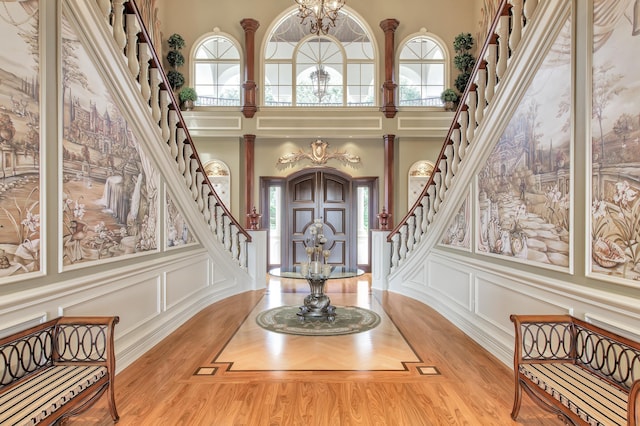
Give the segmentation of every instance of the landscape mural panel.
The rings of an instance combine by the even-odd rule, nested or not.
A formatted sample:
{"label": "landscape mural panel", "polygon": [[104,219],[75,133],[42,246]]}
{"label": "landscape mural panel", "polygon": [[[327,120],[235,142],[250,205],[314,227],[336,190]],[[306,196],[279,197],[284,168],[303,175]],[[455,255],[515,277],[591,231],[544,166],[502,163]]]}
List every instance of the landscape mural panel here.
{"label": "landscape mural panel", "polygon": [[189,228],[189,226],[183,215],[179,209],[177,204],[175,204],[168,190],[166,192],[166,222],[167,237],[166,242],[167,248],[179,247],[191,244],[197,243],[197,240]]}
{"label": "landscape mural panel", "polygon": [[640,280],[640,137],[640,101],[637,95],[640,89],[637,71],[640,66],[640,38],[637,34],[639,22],[628,18],[637,16],[634,12],[634,2],[629,0],[594,0],[593,27],[592,108],[591,183],[590,246],[589,272],[595,277],[616,280]]}
{"label": "landscape mural panel", "polygon": [[63,109],[62,174],[63,190],[61,207],[62,211],[62,262],[64,266],[101,262],[124,256],[157,250],[158,226],[158,196],[159,176],[136,139],[68,21],[63,16],[62,57],[62,91]]}
{"label": "landscape mural panel", "polygon": [[41,142],[40,97],[40,71],[39,2],[35,0],[22,1],[0,1],[0,37],[2,41],[0,52],[0,242],[0,282],[22,279],[41,270],[42,249],[41,238],[42,234],[40,218],[42,197],[40,163]]}
{"label": "landscape mural panel", "polygon": [[455,216],[451,219],[441,239],[440,245],[471,251],[471,205],[470,194],[468,193]]}
{"label": "landscape mural panel", "polygon": [[571,22],[567,21],[536,74],[491,154],[477,177],[478,252],[529,263],[563,269],[570,268],[570,249],[571,163],[570,103],[572,98],[571,83]]}

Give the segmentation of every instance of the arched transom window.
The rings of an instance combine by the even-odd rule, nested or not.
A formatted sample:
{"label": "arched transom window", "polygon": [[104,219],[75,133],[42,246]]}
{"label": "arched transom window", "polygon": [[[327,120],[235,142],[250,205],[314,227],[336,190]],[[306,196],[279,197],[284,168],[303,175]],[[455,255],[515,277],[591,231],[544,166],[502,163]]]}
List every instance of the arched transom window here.
{"label": "arched transom window", "polygon": [[202,38],[194,46],[192,60],[194,67],[194,85],[198,96],[197,105],[206,106],[237,106],[241,104],[241,71],[240,50],[234,40],[224,35],[215,32]]}
{"label": "arched transom window", "polygon": [[275,25],[267,38],[264,55],[263,106],[376,106],[375,47],[368,30],[354,14],[342,8],[336,21],[336,26],[331,28],[327,35],[311,35],[307,24],[302,25],[295,9],[288,13]]}
{"label": "arched transom window", "polygon": [[411,38],[400,47],[399,64],[399,106],[443,106],[440,96],[445,87],[447,71],[446,51],[440,42],[432,36],[421,35]]}

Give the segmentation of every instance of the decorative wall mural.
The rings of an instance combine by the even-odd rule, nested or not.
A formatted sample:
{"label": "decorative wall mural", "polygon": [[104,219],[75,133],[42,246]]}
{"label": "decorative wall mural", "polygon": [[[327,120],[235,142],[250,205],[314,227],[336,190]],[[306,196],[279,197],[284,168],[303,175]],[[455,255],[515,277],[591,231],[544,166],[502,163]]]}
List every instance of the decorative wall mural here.
{"label": "decorative wall mural", "polygon": [[3,41],[0,53],[0,282],[12,280],[11,276],[40,271],[41,267],[42,251],[40,214],[41,208],[40,147],[40,122],[39,2],[35,0],[19,1],[0,1],[0,37]]}
{"label": "decorative wall mural", "polygon": [[[594,0],[593,77],[592,110],[591,183],[590,246],[590,273],[600,278],[640,280],[640,167],[640,102],[637,97],[640,86],[637,76],[637,71],[640,64],[640,38],[637,33],[640,28],[640,16],[634,13],[634,2],[629,0]],[[625,51],[621,57],[621,46]]]}
{"label": "decorative wall mural", "polygon": [[478,251],[534,263],[570,267],[570,210],[571,200],[570,181],[571,171],[570,156],[571,48],[567,40],[570,36],[571,24],[567,22],[535,77],[477,179],[478,191]]}
{"label": "decorative wall mural", "polygon": [[463,203],[456,214],[451,220],[446,228],[441,240],[441,245],[457,248],[465,249],[470,251],[471,247],[471,205],[470,194],[467,194]]}
{"label": "decorative wall mural", "polygon": [[190,244],[198,242],[189,229],[188,224],[179,210],[177,205],[173,201],[168,191],[166,193],[166,227],[167,237],[166,246],[169,248],[182,246]]}
{"label": "decorative wall mural", "polygon": [[228,210],[231,210],[230,199],[230,195],[231,189],[230,184],[230,169],[224,162],[215,159],[207,162],[203,165],[205,172],[215,191],[218,196]]}
{"label": "decorative wall mural", "polygon": [[131,254],[157,250],[158,213],[158,187],[159,177],[129,128],[128,124],[115,104],[67,20],[63,16],[62,57],[63,140],[62,145],[62,180],[63,184],[62,207],[62,261],[64,265],[74,265],[94,261],[101,261]]}

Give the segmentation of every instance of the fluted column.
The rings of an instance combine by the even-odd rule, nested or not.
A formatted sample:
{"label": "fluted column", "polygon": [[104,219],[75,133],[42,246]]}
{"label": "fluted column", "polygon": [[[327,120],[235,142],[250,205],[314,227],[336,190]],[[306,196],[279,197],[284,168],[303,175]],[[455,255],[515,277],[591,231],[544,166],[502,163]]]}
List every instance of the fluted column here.
{"label": "fluted column", "polygon": [[255,73],[255,33],[259,26],[259,21],[245,17],[240,23],[245,32],[245,47],[246,55],[244,67],[245,75],[245,81],[243,85],[244,93],[244,104],[242,109],[243,115],[247,118],[253,118],[257,111],[256,98],[256,84],[254,79]]}
{"label": "fluted column", "polygon": [[386,207],[386,211],[389,216],[387,224],[387,229],[393,229],[393,223],[394,219],[393,210],[394,202],[393,204],[394,196],[393,192],[394,160],[394,147],[395,135],[389,134],[383,135],[384,145],[384,206]]}
{"label": "fluted column", "polygon": [[381,110],[387,118],[394,118],[398,110],[395,104],[395,97],[397,85],[395,82],[395,67],[394,63],[395,53],[394,37],[395,31],[399,25],[399,21],[395,19],[387,19],[380,22],[380,26],[385,34],[385,80],[383,84],[383,101]]}
{"label": "fluted column", "polygon": [[[244,141],[244,149],[245,193],[245,208],[248,214],[254,206],[254,196],[253,198],[254,182],[255,156],[255,141],[256,135],[248,134],[243,135]],[[248,216],[244,215],[246,219],[246,228],[249,229],[251,228],[250,220]]]}

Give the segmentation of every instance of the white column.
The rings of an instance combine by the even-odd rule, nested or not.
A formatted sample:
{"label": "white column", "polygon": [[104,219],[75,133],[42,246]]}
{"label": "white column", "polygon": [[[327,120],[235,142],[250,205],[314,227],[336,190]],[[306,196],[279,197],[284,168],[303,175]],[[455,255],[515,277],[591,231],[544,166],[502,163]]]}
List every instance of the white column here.
{"label": "white column", "polygon": [[390,233],[390,230],[371,230],[372,240],[372,250],[371,269],[372,289],[381,290],[388,290],[388,283],[387,279],[390,272],[391,264],[391,243],[387,242],[387,237]]}
{"label": "white column", "polygon": [[247,269],[249,274],[253,279],[252,289],[255,290],[266,288],[267,260],[267,230],[247,230],[252,239],[251,243],[247,244],[247,253],[248,257],[247,262]]}

